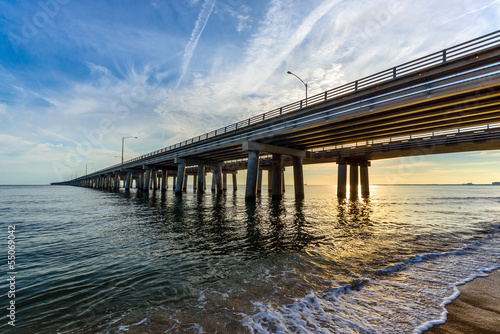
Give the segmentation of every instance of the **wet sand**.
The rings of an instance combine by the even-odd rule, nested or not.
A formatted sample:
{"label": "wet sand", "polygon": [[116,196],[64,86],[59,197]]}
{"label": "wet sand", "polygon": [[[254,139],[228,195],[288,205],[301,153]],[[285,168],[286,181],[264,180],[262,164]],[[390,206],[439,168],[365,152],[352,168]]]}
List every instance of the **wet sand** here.
{"label": "wet sand", "polygon": [[489,277],[480,277],[459,287],[460,293],[459,297],[445,307],[448,311],[447,320],[445,324],[435,326],[424,332],[426,334],[465,333],[500,333],[500,269],[489,273]]}

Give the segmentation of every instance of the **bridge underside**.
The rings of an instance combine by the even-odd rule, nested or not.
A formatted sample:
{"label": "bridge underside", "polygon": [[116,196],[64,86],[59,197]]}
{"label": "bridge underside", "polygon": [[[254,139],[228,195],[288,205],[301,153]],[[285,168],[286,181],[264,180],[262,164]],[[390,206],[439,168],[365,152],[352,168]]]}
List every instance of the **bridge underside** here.
{"label": "bridge underside", "polygon": [[346,196],[347,165],[351,165],[349,177],[352,191],[356,191],[360,179],[362,195],[368,195],[368,168],[371,160],[410,156],[500,149],[500,45],[476,53],[463,56],[420,70],[396,77],[396,67],[394,77],[376,85],[369,86],[331,98],[326,91],[323,98],[319,93],[314,103],[285,113],[273,115],[263,114],[248,120],[248,124],[240,122],[234,127],[204,138],[195,138],[180,145],[160,150],[126,162],[123,166],[118,165],[74,181],[78,184],[100,188],[119,187],[122,180],[127,190],[134,181],[141,190],[166,189],[169,176],[175,177],[174,186],[177,194],[183,194],[188,175],[193,175],[193,182],[201,194],[205,189],[205,173],[213,172],[213,190],[220,193],[227,188],[227,173],[233,173],[234,185],[237,170],[247,169],[246,197],[252,201],[262,186],[262,169],[270,170],[268,182],[274,198],[281,198],[283,191],[283,168],[293,165],[295,193],[298,198],[304,196],[302,165],[335,162],[339,165],[338,196]]}

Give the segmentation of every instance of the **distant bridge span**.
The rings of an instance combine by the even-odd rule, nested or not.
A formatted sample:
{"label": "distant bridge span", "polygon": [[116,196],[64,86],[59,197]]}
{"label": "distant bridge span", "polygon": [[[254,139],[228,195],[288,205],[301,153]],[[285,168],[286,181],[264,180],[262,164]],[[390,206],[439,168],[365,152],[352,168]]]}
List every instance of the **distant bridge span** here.
{"label": "distant bridge span", "polygon": [[134,179],[138,188],[148,191],[152,188],[166,190],[169,175],[176,177],[175,192],[180,195],[184,190],[188,175],[204,175],[193,183],[201,194],[205,188],[205,175],[207,168],[213,171],[213,191],[222,192],[226,188],[226,173],[233,173],[233,185],[235,181],[234,172],[247,168],[246,199],[254,200],[261,187],[262,169],[269,169],[269,183],[273,198],[281,198],[283,189],[283,171],[285,166],[293,165],[296,197],[304,197],[303,163],[337,162],[339,168],[337,189],[339,197],[346,197],[347,165],[350,165],[351,196],[357,196],[359,177],[363,196],[368,196],[368,168],[370,160],[416,155],[500,149],[500,30],[490,34],[372,75],[273,110],[127,161],[66,182],[58,183],[100,188],[119,188],[123,179],[124,189],[130,189]]}

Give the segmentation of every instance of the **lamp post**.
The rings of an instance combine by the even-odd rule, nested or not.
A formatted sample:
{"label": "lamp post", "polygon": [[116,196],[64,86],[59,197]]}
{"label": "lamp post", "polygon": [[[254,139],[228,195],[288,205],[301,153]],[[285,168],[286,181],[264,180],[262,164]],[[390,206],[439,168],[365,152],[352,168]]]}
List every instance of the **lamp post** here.
{"label": "lamp post", "polygon": [[123,170],[124,154],[124,143],[125,139],[129,138],[133,138],[137,139],[138,138],[133,136],[130,136],[126,137],[122,137],[122,148],[121,165],[121,170]]}
{"label": "lamp post", "polygon": [[298,76],[290,71],[287,71],[287,74],[289,74],[293,75],[297,78],[304,84],[305,88],[306,100],[305,98],[306,107],[307,105],[308,91],[308,87],[307,83],[306,83]]}
{"label": "lamp post", "polygon": [[86,166],[85,175],[89,174],[87,173],[87,169],[88,165],[94,164],[92,163],[87,163]]}

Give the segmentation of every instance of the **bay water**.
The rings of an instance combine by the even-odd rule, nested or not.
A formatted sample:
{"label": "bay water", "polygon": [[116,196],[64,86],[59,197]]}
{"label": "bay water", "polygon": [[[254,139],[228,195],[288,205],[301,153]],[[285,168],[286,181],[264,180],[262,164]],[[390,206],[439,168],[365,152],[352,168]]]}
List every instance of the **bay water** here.
{"label": "bay water", "polygon": [[[361,333],[417,333],[445,319],[444,305],[458,295],[456,286],[500,267],[500,187],[488,185],[372,185],[370,199],[337,200],[335,186],[306,186],[305,200],[295,201],[292,187],[287,187],[283,201],[272,201],[265,188],[256,203],[246,203],[242,189],[219,196],[209,193],[199,197],[189,189],[180,199],[169,189],[167,193],[120,190],[116,192],[64,186],[0,186],[0,255],[0,273],[4,277],[0,299],[1,312],[0,333]],[[8,267],[9,226],[15,226],[15,268]],[[9,324],[11,312],[6,308],[15,300],[15,326]],[[15,269],[15,297],[9,298],[12,287],[9,281]]]}

